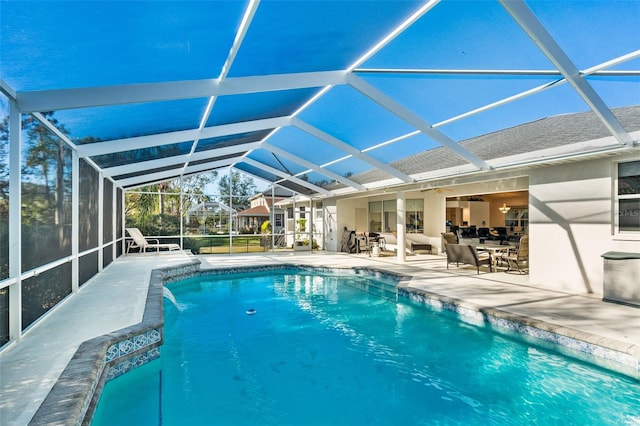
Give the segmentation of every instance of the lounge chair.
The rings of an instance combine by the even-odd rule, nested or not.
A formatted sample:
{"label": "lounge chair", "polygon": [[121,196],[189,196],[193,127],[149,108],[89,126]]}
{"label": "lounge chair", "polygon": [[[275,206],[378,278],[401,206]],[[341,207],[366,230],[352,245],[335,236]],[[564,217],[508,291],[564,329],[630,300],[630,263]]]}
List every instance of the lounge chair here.
{"label": "lounge chair", "polygon": [[179,245],[172,243],[162,244],[156,239],[146,239],[138,228],[126,228],[127,233],[128,232],[132,239],[127,246],[127,254],[134,248],[139,248],[141,253],[145,253],[147,248],[154,249],[159,252],[161,248],[162,249],[167,249],[168,251],[179,250],[181,249]]}

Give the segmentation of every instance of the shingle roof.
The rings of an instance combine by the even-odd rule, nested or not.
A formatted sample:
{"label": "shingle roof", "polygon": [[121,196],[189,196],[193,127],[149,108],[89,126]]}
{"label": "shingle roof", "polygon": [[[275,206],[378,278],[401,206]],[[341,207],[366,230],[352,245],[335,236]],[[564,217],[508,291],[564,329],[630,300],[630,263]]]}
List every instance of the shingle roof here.
{"label": "shingle roof", "polygon": [[[488,160],[568,145],[579,142],[584,142],[606,137],[612,135],[593,111],[571,114],[566,114],[545,118],[463,141],[460,144],[484,160]],[[389,164],[409,175],[464,165],[465,161],[447,148],[441,147],[421,152],[401,160]],[[614,109],[613,113],[628,132],[634,132],[640,130],[640,105]],[[381,170],[374,170],[351,177],[358,183],[368,183],[380,181],[390,177]]]}
{"label": "shingle roof", "polygon": [[238,213],[238,216],[267,216],[269,215],[269,211],[266,206],[262,205],[261,205],[251,208],[250,208]]}

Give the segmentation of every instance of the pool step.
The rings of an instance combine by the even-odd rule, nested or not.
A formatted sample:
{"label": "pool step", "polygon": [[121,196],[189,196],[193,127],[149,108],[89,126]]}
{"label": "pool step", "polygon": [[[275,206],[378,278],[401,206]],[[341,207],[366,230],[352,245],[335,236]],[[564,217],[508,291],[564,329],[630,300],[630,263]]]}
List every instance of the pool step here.
{"label": "pool step", "polygon": [[364,291],[369,294],[382,297],[396,301],[397,299],[397,285],[394,283],[383,282],[372,279],[356,280],[358,281],[346,280],[341,283]]}

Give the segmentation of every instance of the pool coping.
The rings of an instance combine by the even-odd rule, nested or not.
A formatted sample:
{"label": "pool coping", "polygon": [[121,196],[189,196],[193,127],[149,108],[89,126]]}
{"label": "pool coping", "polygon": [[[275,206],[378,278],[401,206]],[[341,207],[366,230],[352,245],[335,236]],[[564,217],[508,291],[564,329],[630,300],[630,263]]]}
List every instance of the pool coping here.
{"label": "pool coping", "polygon": [[[502,333],[509,332],[515,332],[524,337],[529,337],[550,343],[566,355],[575,358],[581,358],[592,364],[630,376],[636,380],[640,380],[640,346],[560,325],[551,322],[514,313],[492,307],[484,306],[463,300],[413,287],[408,283],[399,283],[398,288],[399,294],[403,294],[414,301],[426,304],[437,310],[446,310],[456,313],[462,319],[477,325],[488,325],[495,331]],[[592,356],[590,359],[580,355]]]}
{"label": "pool coping", "polygon": [[489,325],[499,332],[510,331],[551,343],[593,356],[597,364],[609,369],[622,366],[621,372],[640,379],[640,349],[638,345],[630,344],[491,307],[482,306],[462,300],[417,288],[411,286],[412,276],[375,267],[323,267],[292,263],[200,269],[201,262],[194,258],[189,262],[168,267],[152,269],[151,273],[142,322],[86,341],[82,343],[36,412],[29,424],[33,426],[48,425],[89,425],[106,382],[158,357],[163,340],[164,313],[163,300],[163,289],[166,284],[198,275],[211,276],[235,273],[268,271],[292,268],[332,273],[340,272],[373,274],[373,277],[392,278],[397,281],[398,294],[428,305],[432,308],[448,310],[478,325]]}
{"label": "pool coping", "polygon": [[141,322],[110,333],[87,340],[81,344],[28,424],[32,426],[57,425],[89,425],[103,387],[107,380],[146,363],[159,356],[159,348],[163,342],[164,311],[163,304],[163,288],[167,278],[189,276],[200,269],[200,260],[194,259],[187,263],[152,270],[150,277],[143,315]]}

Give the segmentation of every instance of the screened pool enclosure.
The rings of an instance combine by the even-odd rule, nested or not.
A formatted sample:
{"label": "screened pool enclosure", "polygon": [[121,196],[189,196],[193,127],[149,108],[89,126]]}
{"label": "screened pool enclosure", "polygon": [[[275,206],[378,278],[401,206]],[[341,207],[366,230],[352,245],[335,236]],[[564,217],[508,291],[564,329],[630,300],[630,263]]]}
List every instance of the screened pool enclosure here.
{"label": "screened pool enclosure", "polygon": [[[341,1],[228,1],[66,2],[0,0],[0,346],[16,340],[60,301],[72,294],[125,251],[125,195],[147,186],[221,170],[233,170],[291,194],[292,201],[280,208],[292,214],[278,225],[293,236],[286,246],[321,244],[326,232],[336,232],[335,214],[328,214],[323,200],[407,188],[436,189],[442,179],[475,176],[571,158],[637,150],[630,125],[640,103],[640,45],[637,27],[640,5],[637,1]],[[233,203],[215,196],[201,202],[217,203],[218,215],[174,199],[178,219],[172,231],[157,234],[188,249],[189,236],[226,237],[230,253],[234,237],[242,237]],[[505,139],[495,146],[492,133],[567,113],[591,118],[596,124],[583,139],[578,128],[570,146],[553,140],[553,131],[539,139]],[[421,231],[427,218],[413,214],[414,228]],[[262,249],[276,249],[275,237],[266,245]],[[540,139],[548,150],[538,152]],[[599,142],[580,145],[584,139]]]}

